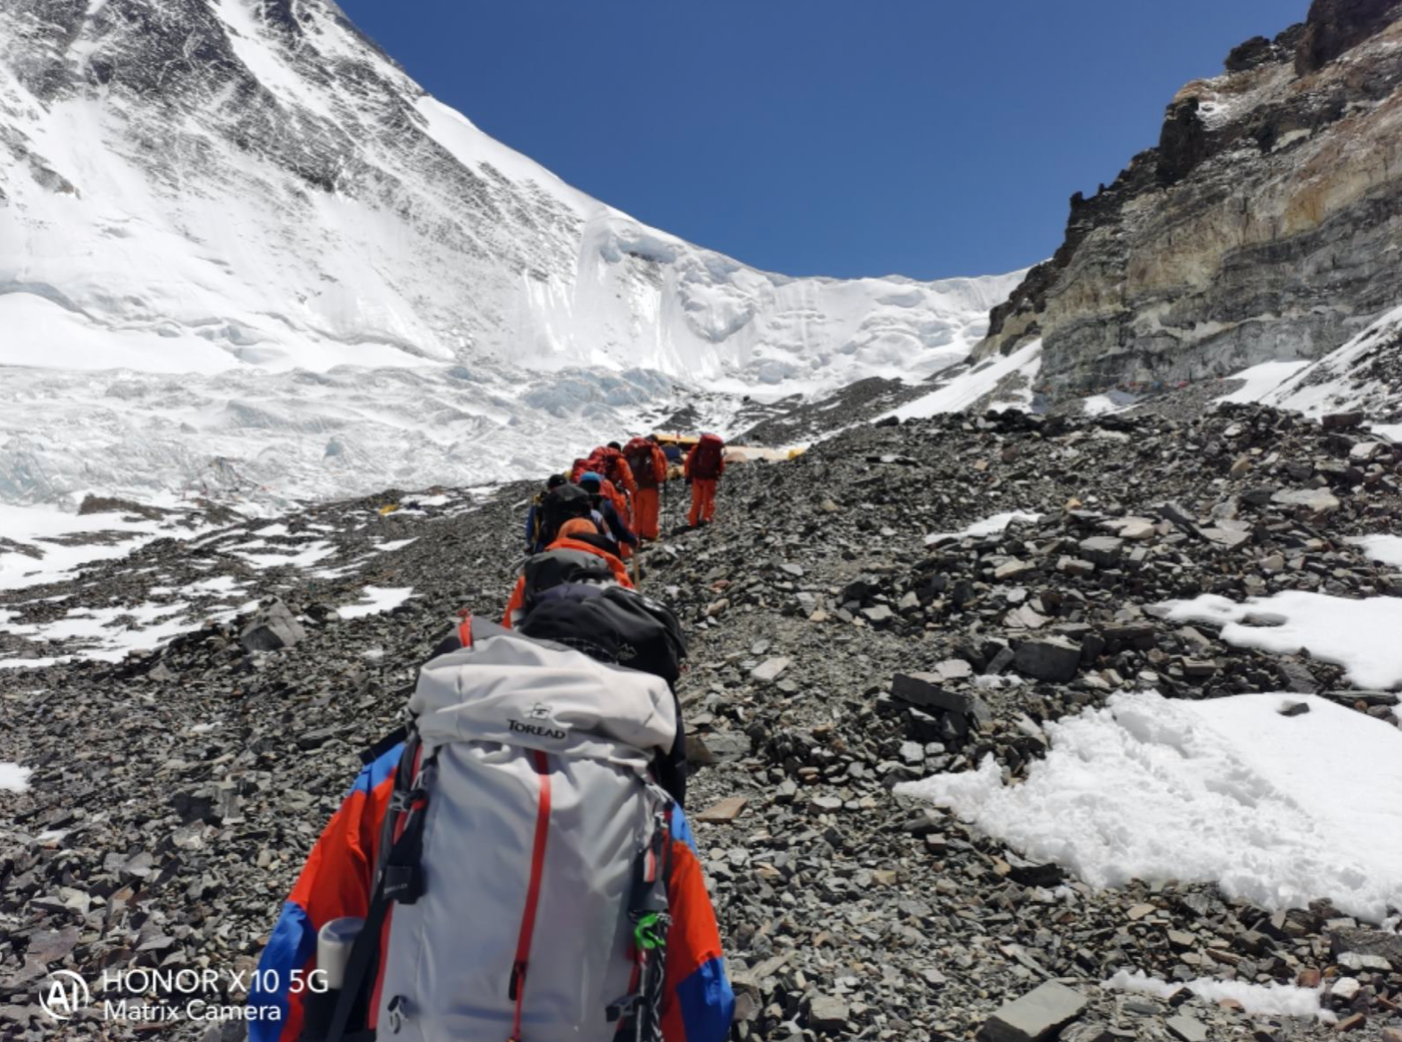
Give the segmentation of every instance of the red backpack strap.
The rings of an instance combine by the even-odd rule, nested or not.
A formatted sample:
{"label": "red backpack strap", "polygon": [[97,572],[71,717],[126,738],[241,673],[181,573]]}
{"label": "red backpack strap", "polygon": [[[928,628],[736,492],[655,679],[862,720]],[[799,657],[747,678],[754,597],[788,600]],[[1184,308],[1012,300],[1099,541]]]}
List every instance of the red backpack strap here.
{"label": "red backpack strap", "polygon": [[461,620],[457,631],[461,648],[473,648],[473,640],[472,617],[468,609],[464,609],[459,612]]}

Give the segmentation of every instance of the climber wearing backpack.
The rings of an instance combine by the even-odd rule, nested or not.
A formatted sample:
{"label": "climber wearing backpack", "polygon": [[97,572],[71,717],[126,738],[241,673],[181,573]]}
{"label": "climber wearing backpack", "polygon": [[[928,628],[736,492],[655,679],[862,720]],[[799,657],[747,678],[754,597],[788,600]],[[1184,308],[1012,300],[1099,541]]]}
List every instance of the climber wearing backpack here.
{"label": "climber wearing backpack", "polygon": [[635,500],[635,530],[642,539],[655,540],[659,537],[660,491],[667,478],[667,460],[655,439],[637,437],[630,440],[624,450],[624,457],[637,485]]}
{"label": "climber wearing backpack", "polygon": [[626,558],[638,544],[638,538],[621,516],[611,484],[591,470],[581,477],[579,485],[591,498],[594,511],[601,517],[604,523],[599,530],[614,542],[614,551]]}
{"label": "climber wearing backpack", "polygon": [[[540,552],[550,540],[546,538],[547,531],[545,503],[554,491],[567,484],[568,480],[564,475],[554,474],[548,478],[545,490],[533,497],[527,516],[525,530],[525,540],[528,553]],[[557,516],[554,528],[558,529],[559,523],[568,518],[559,518],[558,504],[562,502],[562,496],[551,498],[552,510]],[[576,514],[569,516],[580,516]]]}
{"label": "climber wearing backpack", "polygon": [[633,586],[623,562],[616,554],[616,546],[600,535],[594,522],[585,518],[575,518],[565,522],[560,528],[557,536],[544,550],[526,560],[508,601],[501,625],[510,629],[555,587],[571,582],[602,586],[618,585],[632,590]]}
{"label": "climber wearing backpack", "polygon": [[[537,578],[538,582],[552,584],[527,598],[528,606],[513,631],[540,640],[552,640],[606,662],[660,676],[674,693],[687,650],[679,620],[664,604],[622,586],[588,581],[588,577],[570,576],[557,573]],[[685,732],[680,704],[675,702],[677,729],[672,749],[655,756],[650,766],[653,777],[679,806],[685,807],[688,769],[685,751]],[[461,648],[459,627],[454,627],[432,651],[433,658]]]}
{"label": "climber wearing backpack", "polygon": [[686,458],[684,473],[692,488],[692,502],[688,521],[692,527],[712,521],[715,511],[715,499],[718,483],[725,470],[724,443],[717,434],[707,433],[701,436]]}
{"label": "climber wearing backpack", "polygon": [[568,521],[574,519],[596,520],[593,497],[577,484],[553,476],[549,480],[547,489],[539,498],[538,503],[533,505],[527,519],[527,552],[539,552],[557,537],[561,527]]}
{"label": "climber wearing backpack", "polygon": [[610,442],[607,446],[596,447],[588,458],[590,470],[597,472],[614,490],[609,493],[620,516],[630,528],[636,527],[634,512],[634,501],[637,489],[635,478],[617,442]]}
{"label": "climber wearing backpack", "polygon": [[[251,1042],[363,1042],[367,1040],[493,1042],[724,1042],[735,1008],[713,911],[685,815],[648,776],[648,763],[675,741],[675,702],[663,678],[612,663],[606,657],[466,618],[458,629],[457,647],[422,666],[410,704],[411,725],[364,756],[367,764],[311,852],[263,952],[249,997]],[[581,644],[609,639],[606,624]]]}
{"label": "climber wearing backpack", "polygon": [[594,459],[603,465],[592,468],[600,471],[604,477],[629,496],[634,495],[637,489],[636,478],[619,442],[614,441],[594,450]]}

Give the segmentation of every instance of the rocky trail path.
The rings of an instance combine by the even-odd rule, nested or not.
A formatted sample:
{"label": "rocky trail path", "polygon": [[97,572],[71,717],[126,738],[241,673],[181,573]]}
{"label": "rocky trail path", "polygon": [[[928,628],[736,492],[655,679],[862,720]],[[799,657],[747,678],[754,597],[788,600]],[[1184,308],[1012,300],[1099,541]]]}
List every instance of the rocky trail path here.
{"label": "rocky trail path", "polygon": [[[1058,1027],[1069,1042],[1175,1038],[1324,1039],[1347,1027],[1370,1039],[1402,1030],[1402,935],[1320,901],[1287,912],[1254,904],[1207,880],[1092,887],[1053,862],[1031,860],[947,810],[894,788],[975,768],[989,756],[1010,782],[1044,762],[1055,726],[1134,690],[1191,702],[1256,692],[1313,693],[1395,729],[1397,694],[1351,682],[1348,664],[1227,643],[1222,625],[1169,619],[1158,605],[1213,594],[1237,600],[1303,593],[1351,599],[1402,595],[1402,572],[1355,538],[1400,534],[1402,451],[1342,419],[1325,426],[1271,410],[1240,406],[1193,419],[1164,409],[1135,418],[950,417],[848,431],[789,463],[731,469],[714,526],[672,536],[647,553],[644,590],[678,609],[692,644],[680,692],[691,734],[691,816],[718,908],[738,998],[737,1039],[1031,1039]],[[146,655],[0,671],[0,759],[32,768],[27,792],[0,792],[0,1031],[13,1038],[54,1038],[34,990],[52,969],[69,967],[93,979],[112,966],[251,968],[306,852],[359,766],[358,752],[395,726],[415,670],[462,606],[493,616],[506,599],[527,484],[484,495],[452,490],[382,516],[399,493],[321,507],[275,522],[235,522],[193,542],[160,541],[59,584],[0,595],[11,624],[47,627],[76,605],[137,606],[176,598],[217,619]],[[1102,989],[1119,972],[1142,971],[1165,981],[1300,985],[1326,1017],[1244,1011],[1231,995]],[[113,1025],[88,1014],[56,1033],[76,1037],[235,1038],[242,1024]],[[188,591],[222,577],[263,607],[219,606]],[[27,638],[4,636],[6,655],[53,653]]]}

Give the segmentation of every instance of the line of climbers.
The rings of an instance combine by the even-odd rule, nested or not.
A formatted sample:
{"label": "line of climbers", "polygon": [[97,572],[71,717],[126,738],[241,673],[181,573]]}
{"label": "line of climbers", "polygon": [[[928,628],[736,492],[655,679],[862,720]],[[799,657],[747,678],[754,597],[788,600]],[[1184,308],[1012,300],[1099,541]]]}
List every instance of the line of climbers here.
{"label": "line of climbers", "polygon": [[551,475],[545,490],[533,501],[526,520],[525,539],[528,553],[539,553],[549,543],[544,534],[556,532],[562,520],[583,515],[572,501],[580,499],[579,488],[592,500],[593,521],[621,559],[629,560],[642,541],[656,541],[660,536],[662,498],[667,484],[678,470],[691,489],[690,527],[708,524],[714,519],[718,484],[725,471],[724,442],[715,434],[703,434],[683,458],[677,445],[661,446],[656,436],[632,438],[625,446],[615,441],[596,449],[587,457],[574,459],[568,474]]}
{"label": "line of climbers", "polygon": [[[367,1042],[378,1037],[421,1042],[723,1042],[735,1008],[714,913],[684,809],[686,793],[685,733],[675,689],[687,651],[679,622],[669,608],[639,593],[624,561],[642,539],[658,539],[659,501],[671,462],[654,439],[634,439],[625,449],[613,443],[550,481],[526,523],[529,549],[500,626],[465,613],[422,666],[408,704],[410,722],[363,754],[364,768],[314,846],[268,940],[250,996],[251,1042]],[[710,521],[724,463],[720,439],[707,435],[694,446],[681,468],[692,485],[691,524]]]}

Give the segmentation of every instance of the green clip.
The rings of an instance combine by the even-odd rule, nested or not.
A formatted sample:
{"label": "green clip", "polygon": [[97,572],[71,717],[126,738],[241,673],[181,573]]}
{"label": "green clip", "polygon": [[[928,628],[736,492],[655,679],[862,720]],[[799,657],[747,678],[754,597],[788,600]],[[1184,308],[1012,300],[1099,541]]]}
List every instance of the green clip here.
{"label": "green clip", "polygon": [[655,929],[659,920],[659,913],[647,913],[640,917],[635,926],[634,933],[635,942],[638,948],[649,951],[659,948],[663,943],[662,938],[657,934]]}

